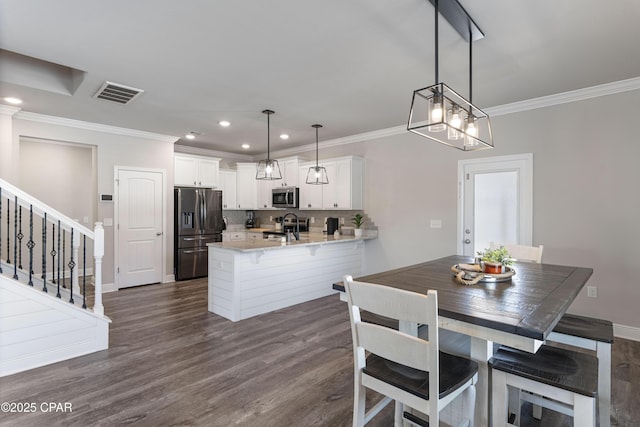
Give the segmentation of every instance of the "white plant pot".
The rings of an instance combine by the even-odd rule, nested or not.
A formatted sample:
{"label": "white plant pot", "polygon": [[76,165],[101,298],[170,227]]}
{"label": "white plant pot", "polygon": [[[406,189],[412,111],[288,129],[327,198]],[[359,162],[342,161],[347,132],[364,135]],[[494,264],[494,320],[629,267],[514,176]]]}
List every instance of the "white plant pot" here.
{"label": "white plant pot", "polygon": [[359,228],[355,228],[354,231],[355,238],[356,237],[362,237],[363,233],[363,229]]}

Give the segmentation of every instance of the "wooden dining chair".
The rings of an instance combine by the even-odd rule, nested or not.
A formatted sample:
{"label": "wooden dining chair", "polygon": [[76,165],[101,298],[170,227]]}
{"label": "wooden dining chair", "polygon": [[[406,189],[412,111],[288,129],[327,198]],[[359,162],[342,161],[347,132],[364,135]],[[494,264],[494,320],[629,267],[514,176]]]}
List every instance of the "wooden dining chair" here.
{"label": "wooden dining chair", "polygon": [[[351,325],[354,355],[354,402],[353,427],[363,427],[391,401],[396,401],[395,425],[426,425],[425,415],[430,426],[440,426],[440,411],[463,393],[467,409],[462,425],[473,426],[475,406],[475,386],[478,376],[478,364],[470,359],[439,351],[438,330],[438,314],[437,291],[430,290],[426,295],[375,284],[354,281],[351,276],[345,276],[344,280]],[[379,324],[364,322],[361,317],[361,310],[398,321],[402,330],[404,324],[424,324],[429,326],[430,335],[428,340]],[[366,412],[365,405],[367,388],[386,396]]]}
{"label": "wooden dining chair", "polygon": [[503,346],[499,349],[489,361],[491,372],[491,393],[493,426],[497,427],[519,425],[519,416],[512,420],[509,408],[512,394],[516,391],[520,400],[526,400],[543,407],[548,408],[572,417],[574,427],[596,427],[596,408],[598,369],[598,362],[595,356],[562,348],[543,345],[535,354]]}
{"label": "wooden dining chair", "polygon": [[[563,316],[546,341],[565,344],[574,347],[595,351],[598,359],[598,410],[601,427],[608,427],[610,423],[611,381],[611,347],[614,338],[612,321],[576,315],[567,313]],[[530,246],[505,244],[504,247],[508,250],[512,257],[518,261],[525,261],[538,263],[542,262],[543,245],[537,246]],[[534,405],[533,418],[540,419],[542,415],[540,405]],[[497,244],[491,242],[492,248]]]}

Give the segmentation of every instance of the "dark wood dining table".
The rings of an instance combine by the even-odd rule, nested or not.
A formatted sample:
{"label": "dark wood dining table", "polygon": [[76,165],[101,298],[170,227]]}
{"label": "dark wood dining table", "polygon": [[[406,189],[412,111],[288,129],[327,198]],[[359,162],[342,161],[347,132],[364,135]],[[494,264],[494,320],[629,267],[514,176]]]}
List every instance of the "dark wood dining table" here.
{"label": "dark wood dining table", "polygon": [[[494,342],[534,353],[540,348],[592,274],[592,268],[518,262],[511,266],[516,273],[509,280],[498,282],[483,282],[473,285],[463,285],[457,281],[450,267],[462,263],[474,263],[472,258],[454,255],[436,260],[356,278],[356,280],[388,286],[425,294],[430,289],[438,291],[439,324],[441,328],[468,335],[471,339],[470,357],[480,364],[477,392],[475,426],[489,426],[488,361],[492,355]],[[417,325],[401,324],[400,328],[417,336]],[[333,289],[344,292],[343,283],[335,283]]]}

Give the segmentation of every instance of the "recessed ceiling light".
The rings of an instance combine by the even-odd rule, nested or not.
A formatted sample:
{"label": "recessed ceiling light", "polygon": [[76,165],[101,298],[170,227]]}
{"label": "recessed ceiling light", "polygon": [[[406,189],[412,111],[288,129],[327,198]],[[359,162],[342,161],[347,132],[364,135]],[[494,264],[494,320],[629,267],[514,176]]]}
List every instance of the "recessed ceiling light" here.
{"label": "recessed ceiling light", "polygon": [[191,140],[195,139],[195,135],[190,133],[188,134],[187,135],[186,133],[185,138]]}
{"label": "recessed ceiling light", "polygon": [[221,120],[220,122],[219,120],[219,125],[223,127],[226,127],[230,126],[231,123],[230,122],[225,120]]}
{"label": "recessed ceiling light", "polygon": [[287,134],[281,134],[280,137],[281,139],[285,140],[289,139],[289,135]]}
{"label": "recessed ceiling light", "polygon": [[246,143],[245,143],[240,146],[244,149],[245,149],[245,150],[250,148],[250,145]]}
{"label": "recessed ceiling light", "polygon": [[18,105],[22,103],[23,102],[21,99],[13,97],[6,97],[4,98],[3,98],[6,102],[11,104]]}

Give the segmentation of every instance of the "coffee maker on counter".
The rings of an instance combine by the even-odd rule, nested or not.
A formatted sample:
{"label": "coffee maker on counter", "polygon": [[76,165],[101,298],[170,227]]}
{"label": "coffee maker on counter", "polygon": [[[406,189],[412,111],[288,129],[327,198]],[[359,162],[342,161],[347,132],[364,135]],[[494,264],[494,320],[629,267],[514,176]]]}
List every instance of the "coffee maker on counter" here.
{"label": "coffee maker on counter", "polygon": [[259,221],[256,217],[254,211],[250,210],[251,211],[246,211],[246,216],[247,218],[245,222],[245,228],[249,229],[254,228],[258,228],[259,226]]}

